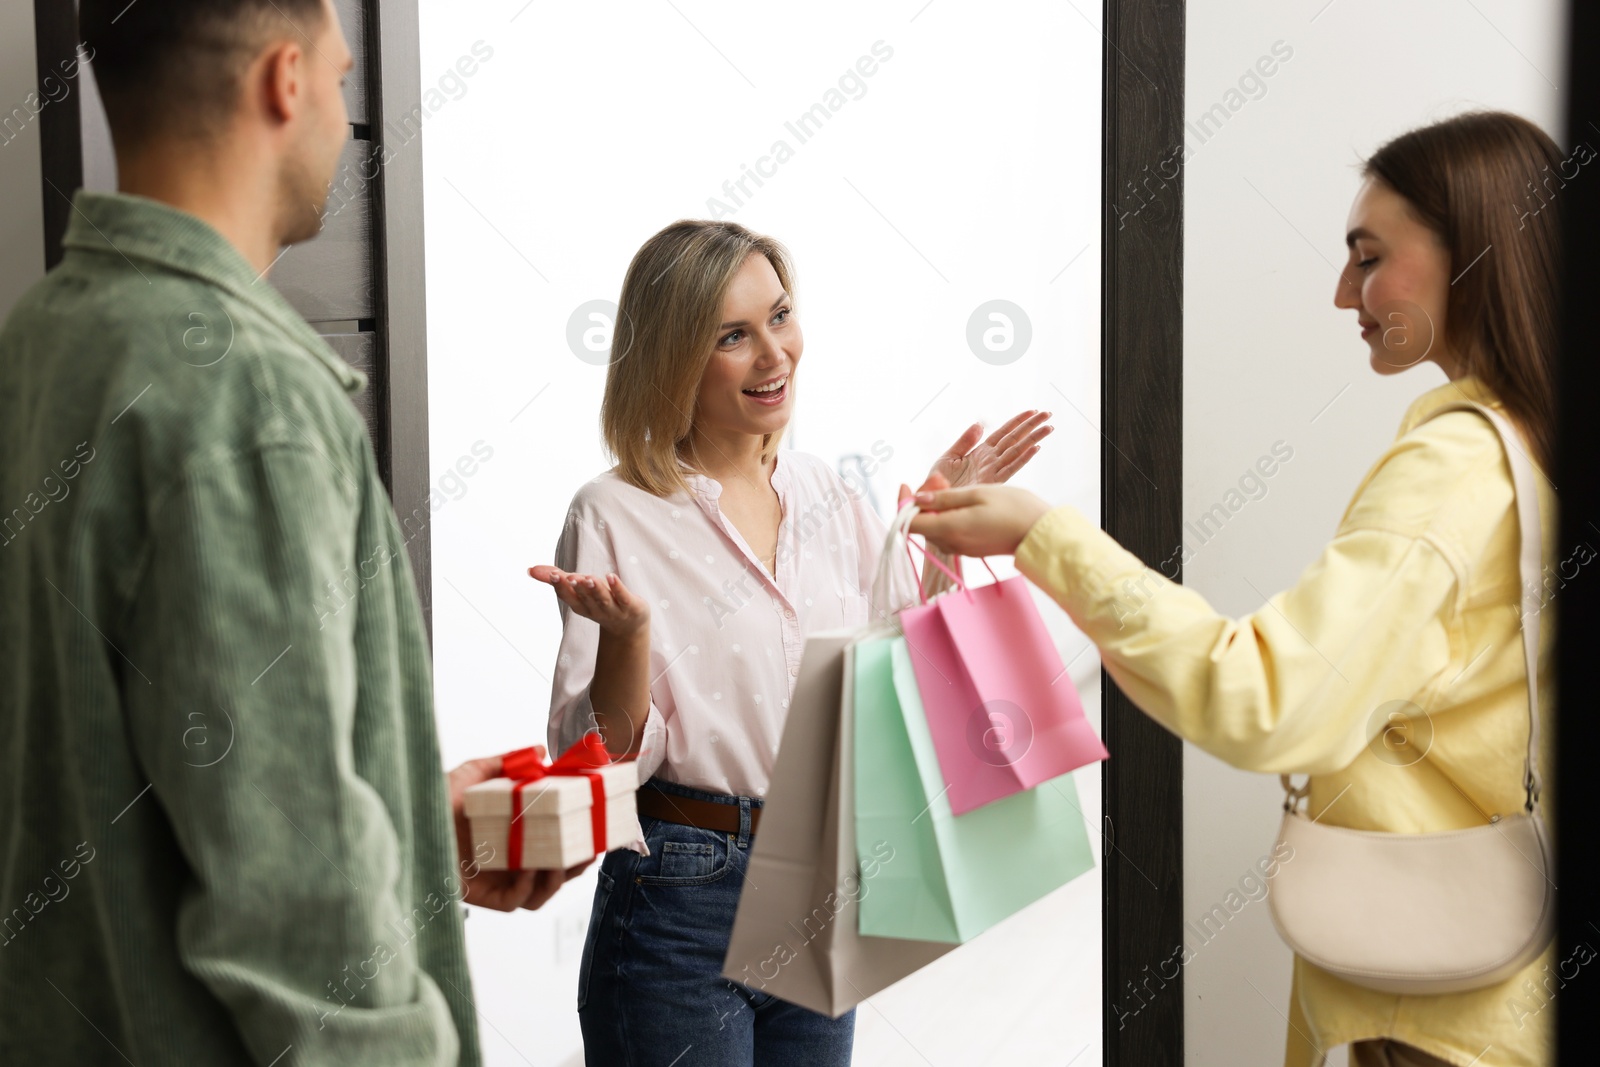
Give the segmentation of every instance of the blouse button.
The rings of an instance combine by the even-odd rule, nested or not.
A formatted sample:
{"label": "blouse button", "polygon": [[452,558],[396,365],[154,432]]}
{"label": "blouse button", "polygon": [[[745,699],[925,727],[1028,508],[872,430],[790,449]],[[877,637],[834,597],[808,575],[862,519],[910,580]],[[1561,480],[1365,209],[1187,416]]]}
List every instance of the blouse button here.
{"label": "blouse button", "polygon": [[785,609],[784,612],[785,617],[789,619],[794,619],[795,615],[792,609]]}

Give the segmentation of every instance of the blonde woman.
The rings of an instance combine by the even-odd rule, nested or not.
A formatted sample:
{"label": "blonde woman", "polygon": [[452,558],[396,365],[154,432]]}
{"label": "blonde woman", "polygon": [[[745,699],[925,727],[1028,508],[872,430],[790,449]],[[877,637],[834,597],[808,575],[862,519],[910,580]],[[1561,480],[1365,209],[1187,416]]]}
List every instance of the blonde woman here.
{"label": "blonde woman", "polygon": [[[736,907],[807,632],[866,623],[869,590],[886,527],[861,496],[822,459],[777,446],[794,410],[803,343],[789,258],[781,244],[728,222],[679,221],[650,238],[635,256],[624,281],[601,415],[605,440],[618,465],[578,489],[556,550],[556,565],[530,568],[559,596],[564,629],[552,691],[548,744],[557,753],[597,728],[614,757],[639,761],[642,849],[613,851],[601,864],[579,979],[578,1003],[587,1063],[726,1067],[849,1064],[855,1013],[833,1020],[720,977]],[[974,424],[933,469],[951,482],[1005,481],[1040,449],[1049,413],[1028,411],[1013,418],[983,442]]]}
{"label": "blonde woman", "polygon": [[[1471,828],[1523,807],[1529,712],[1520,625],[1519,528],[1508,458],[1491,423],[1476,411],[1432,412],[1464,398],[1499,410],[1519,428],[1534,464],[1549,471],[1553,441],[1557,203],[1530,199],[1527,191],[1564,164],[1548,135],[1515,115],[1477,112],[1407,133],[1373,154],[1348,219],[1348,260],[1334,294],[1337,307],[1354,311],[1376,373],[1395,373],[1425,357],[1450,379],[1413,402],[1394,441],[1359,486],[1332,542],[1295,585],[1243,620],[1221,617],[1195,592],[1167,581],[1074,511],[1010,486],[924,487],[912,528],[945,549],[972,555],[1014,553],[1017,568],[1053,596],[1100,649],[1107,670],[1137,705],[1173,732],[1244,770],[1311,774],[1308,813],[1326,824],[1405,834]],[[1321,1064],[1328,1049],[1348,1042],[1355,1067],[1529,1067],[1553,1060],[1548,951],[1520,974],[1485,988],[1443,995],[1394,995],[1351,984],[1297,957],[1285,1062],[1293,1067]],[[1424,712],[1433,737],[1422,759],[1396,759],[1381,737],[1390,724],[1381,707],[1406,701]],[[1554,565],[1554,486],[1538,479],[1546,572]],[[1548,670],[1552,626],[1545,612],[1538,673]],[[1431,905],[1427,900],[1396,900],[1394,922]],[[1127,610],[1121,589],[1146,589],[1138,610]]]}

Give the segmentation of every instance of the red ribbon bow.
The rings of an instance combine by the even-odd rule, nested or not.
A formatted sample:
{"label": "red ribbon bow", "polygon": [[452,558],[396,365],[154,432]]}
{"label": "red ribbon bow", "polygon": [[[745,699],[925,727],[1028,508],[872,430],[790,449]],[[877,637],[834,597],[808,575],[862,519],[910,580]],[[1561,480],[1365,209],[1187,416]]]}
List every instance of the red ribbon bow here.
{"label": "red ribbon bow", "polygon": [[522,870],[523,834],[519,824],[523,814],[522,790],[547,776],[582,776],[589,779],[592,796],[591,820],[595,856],[604,854],[607,842],[606,796],[604,779],[596,770],[610,765],[612,761],[600,734],[591,732],[585,735],[552,763],[546,764],[535,746],[506,753],[502,758],[504,776],[516,779],[511,794],[512,816],[508,838],[508,868],[514,870]]}

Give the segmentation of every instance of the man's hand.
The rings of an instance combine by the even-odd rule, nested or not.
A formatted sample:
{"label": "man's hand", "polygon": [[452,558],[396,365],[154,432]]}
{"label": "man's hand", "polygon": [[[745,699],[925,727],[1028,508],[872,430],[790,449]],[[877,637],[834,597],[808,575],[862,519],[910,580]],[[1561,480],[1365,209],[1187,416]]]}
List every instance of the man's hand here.
{"label": "man's hand", "polygon": [[911,522],[910,533],[924,535],[929,544],[949,553],[980,557],[998,554],[1013,554],[1030,529],[1052,506],[1030,491],[1017,487],[987,484],[952,489],[940,484],[945,480],[936,473],[929,478],[914,499],[921,511]]}
{"label": "man's hand", "polygon": [[948,485],[958,487],[982,483],[1004,483],[1043,447],[1039,444],[1054,428],[1047,423],[1052,413],[1026,410],[1013,417],[979,444],[983,425],[975,422],[935,464],[930,474],[942,476]]}
{"label": "man's hand", "polygon": [[[566,881],[581,874],[592,863],[592,859],[566,870],[491,871],[482,869],[474,858],[470,824],[464,810],[464,792],[469,787],[503,775],[501,756],[493,756],[468,761],[449,771],[448,778],[458,849],[460,873],[466,903],[501,911],[513,911],[520,907],[535,910],[548,901]],[[547,751],[542,746],[534,746],[540,758],[544,759]]]}

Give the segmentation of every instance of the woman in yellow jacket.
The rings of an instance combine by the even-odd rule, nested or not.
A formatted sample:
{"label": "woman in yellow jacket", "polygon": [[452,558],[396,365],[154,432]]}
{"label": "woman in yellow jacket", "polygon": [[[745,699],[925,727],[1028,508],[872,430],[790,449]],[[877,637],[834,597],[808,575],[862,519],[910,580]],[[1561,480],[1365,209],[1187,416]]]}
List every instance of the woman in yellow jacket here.
{"label": "woman in yellow jacket", "polygon": [[[1511,418],[1540,472],[1550,470],[1553,430],[1558,231],[1554,182],[1570,162],[1538,127],[1505,113],[1473,113],[1406,133],[1368,159],[1349,220],[1349,256],[1335,294],[1336,306],[1355,311],[1376,372],[1388,374],[1425,360],[1437,364],[1450,380],[1412,403],[1395,440],[1358,487],[1331,543],[1295,584],[1245,619],[1223,618],[1200,596],[1150,569],[1070,506],[1055,507],[1016,486],[924,487],[911,529],[942,549],[979,556],[1014,552],[1018,570],[1051,595],[1098,647],[1109,674],[1139,707],[1173,732],[1243,770],[1311,774],[1308,813],[1329,824],[1400,834],[1484,826],[1491,813],[1521,810],[1528,728],[1517,513],[1507,456],[1489,420],[1472,411],[1428,415],[1452,401],[1476,400]],[[1349,983],[1296,958],[1286,1063],[1319,1066],[1328,1048],[1350,1043],[1352,1065],[1522,1067],[1552,1063],[1554,946],[1521,973],[1497,985],[1446,995],[1393,995]],[[1390,725],[1378,709],[1407,701],[1433,731],[1424,759],[1398,761],[1379,735]],[[1541,473],[1539,487],[1546,602],[1565,562],[1554,549],[1555,489]],[[1540,690],[1546,694],[1553,619],[1543,611]]]}

